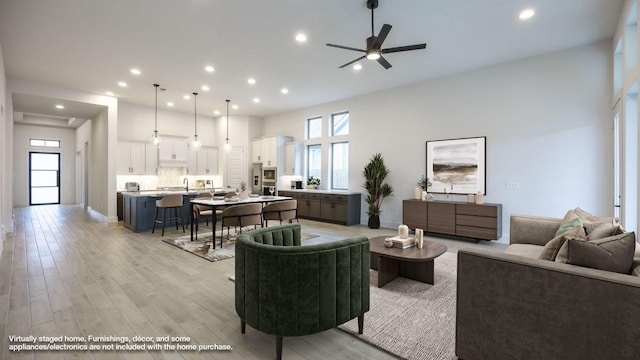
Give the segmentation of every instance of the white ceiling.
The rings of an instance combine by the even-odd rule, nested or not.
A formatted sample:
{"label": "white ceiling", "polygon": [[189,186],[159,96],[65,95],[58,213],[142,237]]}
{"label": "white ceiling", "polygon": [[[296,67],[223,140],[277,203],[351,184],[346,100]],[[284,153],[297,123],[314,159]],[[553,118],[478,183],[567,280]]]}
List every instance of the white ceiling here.
{"label": "white ceiling", "polygon": [[[357,52],[327,47],[328,42],[364,49],[366,38],[371,35],[370,13],[364,0],[179,0],[0,0],[0,41],[8,78],[39,82],[92,93],[114,92],[121,101],[150,106],[154,104],[154,82],[168,90],[159,94],[159,106],[166,108],[166,101],[173,101],[175,110],[193,113],[193,100],[183,100],[182,95],[198,91],[198,113],[213,116],[213,110],[225,111],[225,98],[240,106],[231,113],[264,116],[422,81],[429,79],[611,38],[624,0],[381,0],[375,15],[375,33],[385,22],[394,26],[382,48],[427,42],[427,49],[385,55],[393,67],[386,70],[376,62],[363,60],[361,71],[337,67],[360,56]],[[16,111],[40,113],[46,110],[41,97],[18,97]],[[518,20],[518,13],[528,6],[536,10],[536,17],[526,22]],[[304,32],[309,39],[304,45],[293,40],[296,32]],[[128,71],[134,66],[143,73],[135,77]],[[64,116],[77,117],[71,104]],[[206,73],[203,67],[209,64],[215,67],[215,73]],[[118,87],[118,81],[127,81],[127,89]],[[247,83],[249,76],[258,80],[254,86]],[[286,96],[280,93],[282,86],[291,90]],[[206,92],[199,89],[204,83],[212,89]],[[258,105],[252,101],[253,97],[261,98]]]}

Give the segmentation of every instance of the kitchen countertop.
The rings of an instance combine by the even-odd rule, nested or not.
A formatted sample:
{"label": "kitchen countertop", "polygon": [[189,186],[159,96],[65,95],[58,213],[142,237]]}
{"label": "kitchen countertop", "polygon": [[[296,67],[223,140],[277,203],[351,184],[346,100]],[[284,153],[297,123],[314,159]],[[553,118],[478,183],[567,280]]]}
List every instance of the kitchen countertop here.
{"label": "kitchen countertop", "polygon": [[360,192],[345,190],[333,190],[311,189],[278,189],[278,191],[293,192],[315,193],[324,194],[334,194],[343,195],[360,194]]}
{"label": "kitchen countertop", "polygon": [[169,194],[195,195],[205,192],[209,194],[211,189],[190,189],[188,192],[184,190],[152,190],[130,191],[121,191],[122,195],[132,196],[137,197],[152,196],[154,197],[159,196],[163,196]]}

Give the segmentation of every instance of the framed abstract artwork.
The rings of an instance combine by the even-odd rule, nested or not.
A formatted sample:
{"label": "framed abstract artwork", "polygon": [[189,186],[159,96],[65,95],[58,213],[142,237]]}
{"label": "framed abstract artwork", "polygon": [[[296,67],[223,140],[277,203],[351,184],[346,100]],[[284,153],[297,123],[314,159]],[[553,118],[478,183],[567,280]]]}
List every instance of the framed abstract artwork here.
{"label": "framed abstract artwork", "polygon": [[434,193],[467,194],[486,193],[486,137],[465,138],[431,141],[426,141],[426,177],[430,179],[432,184],[427,191]]}

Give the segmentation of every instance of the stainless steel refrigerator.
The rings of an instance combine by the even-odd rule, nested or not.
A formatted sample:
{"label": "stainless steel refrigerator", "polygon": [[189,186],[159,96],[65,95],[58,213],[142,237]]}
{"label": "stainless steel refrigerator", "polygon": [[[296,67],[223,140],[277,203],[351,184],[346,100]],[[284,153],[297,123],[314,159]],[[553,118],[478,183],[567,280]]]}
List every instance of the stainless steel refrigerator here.
{"label": "stainless steel refrigerator", "polygon": [[263,192],[263,181],[262,183],[263,170],[262,163],[254,163],[252,167],[252,175],[251,188],[251,192],[257,194],[262,194]]}

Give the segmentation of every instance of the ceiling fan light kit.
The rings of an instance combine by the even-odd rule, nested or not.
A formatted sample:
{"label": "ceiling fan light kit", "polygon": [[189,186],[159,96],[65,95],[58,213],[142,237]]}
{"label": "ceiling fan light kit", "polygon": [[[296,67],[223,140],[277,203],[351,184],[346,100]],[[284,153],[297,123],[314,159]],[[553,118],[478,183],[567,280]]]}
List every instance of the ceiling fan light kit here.
{"label": "ceiling fan light kit", "polygon": [[383,54],[406,51],[424,49],[426,48],[426,43],[382,49],[382,44],[391,30],[392,26],[388,24],[384,24],[376,37],[374,34],[374,11],[378,6],[378,0],[367,0],[367,8],[371,9],[371,36],[366,39],[366,50],[351,47],[327,43],[327,46],[366,53],[364,55],[339,67],[339,68],[343,68],[363,59],[375,60],[386,69],[388,69],[393,66],[381,55]]}

